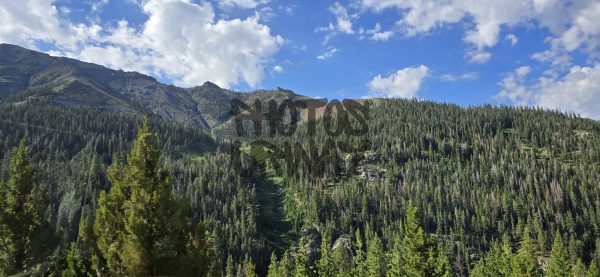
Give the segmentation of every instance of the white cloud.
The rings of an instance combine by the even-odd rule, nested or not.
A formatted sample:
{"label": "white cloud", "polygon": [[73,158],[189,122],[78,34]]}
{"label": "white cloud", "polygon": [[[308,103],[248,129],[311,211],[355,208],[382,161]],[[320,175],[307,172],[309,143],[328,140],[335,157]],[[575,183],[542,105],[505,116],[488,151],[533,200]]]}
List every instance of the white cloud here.
{"label": "white cloud", "polygon": [[393,35],[394,33],[391,31],[382,31],[384,32],[380,32],[374,33],[371,37],[371,39],[377,41],[386,41],[390,39]]}
{"label": "white cloud", "polygon": [[343,33],[349,34],[353,34],[354,32],[352,28],[352,23],[348,14],[347,9],[338,2],[335,2],[334,5],[329,8],[332,13],[336,16],[337,25],[337,30]]}
{"label": "white cloud", "polygon": [[321,60],[325,60],[330,58],[334,56],[334,54],[341,50],[331,47],[329,47],[326,52],[322,54],[317,56],[317,59]]}
{"label": "white cloud", "polygon": [[515,71],[518,77],[524,77],[531,72],[531,68],[528,66],[522,66],[518,68]]}
{"label": "white cloud", "polygon": [[473,63],[477,63],[482,64],[488,61],[491,57],[491,53],[485,51],[480,50],[476,50],[472,51],[466,52],[469,57],[469,62]]}
{"label": "white cloud", "polygon": [[279,73],[280,74],[284,72],[284,68],[282,66],[278,65],[277,65],[273,67],[273,71],[276,73]]}
{"label": "white cloud", "polygon": [[527,83],[524,77],[529,73],[530,69],[527,67],[522,67],[507,75],[500,84],[503,89],[495,96],[500,100],[507,100],[510,104],[525,105],[533,105],[551,109],[578,113],[582,116],[596,119],[600,119],[600,63],[592,67],[582,67],[576,66],[572,67],[568,73],[559,78],[551,78],[542,76],[531,84]]}
{"label": "white cloud", "polygon": [[270,1],[268,0],[219,0],[219,5],[223,7],[237,7],[247,9],[253,9],[260,5],[266,4]]}
{"label": "white cloud", "polygon": [[335,15],[336,19],[335,24],[330,22],[327,26],[315,28],[315,32],[326,32],[327,34],[325,37],[324,43],[326,43],[334,36],[338,33],[350,34],[354,34],[355,32],[352,25],[351,17],[348,13],[347,8],[338,2],[336,2],[331,6],[329,7],[329,11]]}
{"label": "white cloud", "polygon": [[[571,52],[584,47],[591,54],[596,53],[600,42],[600,4],[597,0],[501,0],[434,0],[430,1],[412,0],[361,0],[359,5],[362,10],[380,13],[385,10],[394,9],[398,11],[398,18],[396,23],[406,36],[413,36],[427,33],[436,28],[465,21],[474,23],[464,25],[467,26],[463,40],[471,45],[467,51],[467,58],[474,62],[486,62],[492,56],[487,49],[495,46],[498,42],[503,30],[521,24],[526,24],[550,30],[552,36],[550,40],[551,48],[547,53],[540,53],[555,65],[566,61],[562,52]],[[511,33],[504,37],[513,45],[518,42],[518,38]]]}
{"label": "white cloud", "polygon": [[92,3],[91,8],[92,12],[99,12],[102,8],[104,6],[107,4],[108,4],[109,0],[99,0]]}
{"label": "white cloud", "polygon": [[511,44],[513,46],[517,44],[518,42],[518,37],[517,39],[516,35],[513,34],[509,34],[505,36],[505,40],[508,40]]}
{"label": "white cloud", "polygon": [[359,33],[363,33],[363,32],[369,35],[371,40],[380,41],[386,41],[390,39],[394,34],[394,32],[392,31],[381,31],[381,27],[380,23],[376,23],[375,28],[364,31],[363,29],[359,29]]}
{"label": "white cloud", "polygon": [[92,25],[75,24],[59,17],[56,9],[51,0],[29,0],[16,2],[6,0],[0,4],[0,41],[33,47],[40,41],[54,44],[57,49],[54,53],[109,66],[116,69],[133,70],[168,78],[178,85],[185,86],[194,86],[209,80],[225,87],[243,82],[253,87],[259,85],[263,77],[265,68],[284,42],[280,36],[272,35],[269,27],[258,22],[258,15],[243,19],[217,20],[211,3],[196,4],[186,0],[151,0],[143,2],[142,11],[149,17],[139,30],[130,26],[127,21],[121,21],[116,27]]}
{"label": "white cloud", "polygon": [[367,85],[369,89],[369,97],[409,98],[416,97],[419,90],[420,90],[423,79],[428,76],[430,71],[428,67],[424,65],[420,65],[420,66],[401,69],[385,78],[380,75],[375,76]]}

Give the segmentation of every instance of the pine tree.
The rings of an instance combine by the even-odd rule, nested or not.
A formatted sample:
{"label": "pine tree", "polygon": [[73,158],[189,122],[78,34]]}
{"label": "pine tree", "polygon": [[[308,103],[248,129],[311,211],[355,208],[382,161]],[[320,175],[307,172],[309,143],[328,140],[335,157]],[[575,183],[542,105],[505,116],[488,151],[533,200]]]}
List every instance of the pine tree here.
{"label": "pine tree", "polygon": [[320,277],[333,277],[334,273],[332,267],[332,257],[328,236],[324,235],[322,239],[321,246],[321,256],[319,260],[317,265],[318,273]]}
{"label": "pine tree", "polygon": [[272,252],[269,265],[268,268],[267,276],[270,277],[275,277],[284,276],[283,272],[281,271],[276,257],[275,252]]}
{"label": "pine tree", "polygon": [[67,268],[62,271],[61,277],[71,277],[86,276],[90,272],[89,265],[86,264],[87,262],[81,253],[80,249],[76,245],[75,243],[72,243],[68,251],[66,256]]}
{"label": "pine tree", "polygon": [[438,277],[449,277],[453,276],[452,267],[449,259],[446,253],[443,249],[442,247],[438,247],[438,251],[437,252],[434,267],[435,265],[434,271],[432,275]]}
{"label": "pine tree", "polygon": [[112,187],[108,193],[101,192],[95,221],[94,230],[98,237],[98,246],[107,264],[109,271],[115,275],[144,276],[153,275],[208,275],[217,272],[214,260],[214,250],[203,226],[193,221],[189,208],[185,201],[172,195],[169,172],[159,167],[159,152],[156,145],[156,140],[146,121],[139,131],[126,163],[122,169],[118,162],[114,162],[107,174]]}
{"label": "pine tree", "polygon": [[0,274],[11,275],[34,265],[48,258],[49,252],[54,241],[54,235],[51,231],[52,229],[44,216],[46,205],[46,196],[34,182],[35,173],[28,156],[28,150],[22,140],[20,145],[11,152],[9,171],[10,177],[7,183],[1,187],[0,212]]}
{"label": "pine tree", "polygon": [[283,256],[279,263],[280,272],[283,274],[279,276],[285,277],[289,277],[292,276],[292,272],[294,267],[293,261],[290,258],[290,254],[286,251]]}
{"label": "pine tree", "polygon": [[505,240],[502,244],[494,243],[492,247],[481,260],[477,262],[477,263],[470,274],[470,276],[511,276],[512,272],[511,267],[512,255],[512,251],[511,251],[507,241]]}
{"label": "pine tree", "polygon": [[227,259],[226,264],[225,276],[228,277],[234,277],[235,275],[235,269],[232,256],[230,254]]}
{"label": "pine tree", "polygon": [[347,240],[339,238],[334,246],[332,256],[332,270],[335,276],[350,276],[352,273],[352,262],[351,258],[352,256],[349,249],[348,250],[349,245],[346,245]]}
{"label": "pine tree", "polygon": [[389,259],[389,263],[387,272],[387,276],[390,277],[400,276],[402,272],[402,268],[401,267],[402,265],[401,240],[397,237],[393,246],[389,254],[390,258]]}
{"label": "pine tree", "polygon": [[586,277],[587,273],[585,266],[582,261],[581,259],[578,259],[574,267],[573,266],[572,275],[574,277]]}
{"label": "pine tree", "polygon": [[571,270],[571,265],[569,261],[569,256],[566,250],[561,237],[560,233],[557,232],[555,237],[551,251],[550,260],[547,270],[547,277],[566,277],[572,275]]}
{"label": "pine tree", "polygon": [[366,262],[367,272],[366,276],[378,277],[382,277],[386,276],[387,264],[385,258],[385,253],[381,241],[377,235],[374,235],[372,239],[369,242],[367,252],[367,258]]}
{"label": "pine tree", "polygon": [[406,214],[404,232],[404,237],[400,245],[400,276],[423,276],[426,272],[429,247],[428,239],[425,234],[424,230],[420,226],[416,208],[410,202],[407,207]]}
{"label": "pine tree", "polygon": [[294,277],[307,277],[312,276],[312,267],[311,267],[308,255],[308,251],[307,251],[304,238],[302,238],[299,243],[297,252],[295,257],[294,266]]}
{"label": "pine tree", "polygon": [[355,252],[354,259],[353,276],[366,276],[367,271],[366,264],[366,255],[364,249],[364,245],[360,229],[357,229],[355,233],[355,248],[354,246]]}
{"label": "pine tree", "polygon": [[600,276],[600,270],[599,270],[596,262],[592,262],[589,268],[586,276],[589,277],[595,277]]}
{"label": "pine tree", "polygon": [[252,259],[249,259],[245,266],[245,277],[255,277],[257,276],[255,272],[256,268],[256,267]]}
{"label": "pine tree", "polygon": [[541,276],[542,272],[540,267],[535,256],[536,248],[536,244],[529,235],[529,232],[525,232],[525,239],[521,242],[521,246],[517,252],[517,255],[513,258],[512,263],[512,276],[516,277],[521,276]]}

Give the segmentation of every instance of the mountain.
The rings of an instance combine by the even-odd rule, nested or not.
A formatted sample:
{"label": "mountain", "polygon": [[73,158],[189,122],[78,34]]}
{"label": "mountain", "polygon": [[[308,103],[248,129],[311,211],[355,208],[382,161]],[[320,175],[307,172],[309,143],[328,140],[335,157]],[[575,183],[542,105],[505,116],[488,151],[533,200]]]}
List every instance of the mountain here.
{"label": "mountain", "polygon": [[9,44],[0,44],[0,100],[11,98],[21,101],[38,101],[59,106],[76,107],[90,107],[113,112],[150,112],[158,115],[165,119],[207,128],[213,128],[227,121],[230,117],[229,112],[231,99],[238,99],[248,103],[253,103],[255,99],[266,100],[274,99],[280,102],[284,99],[307,98],[284,89],[268,90],[259,90],[248,93],[237,92],[221,88],[215,84],[207,82],[200,86],[189,88],[182,88],[171,85],[162,84],[152,77],[135,72],[127,72],[120,70],[114,70],[98,65],[63,57],[57,57]]}

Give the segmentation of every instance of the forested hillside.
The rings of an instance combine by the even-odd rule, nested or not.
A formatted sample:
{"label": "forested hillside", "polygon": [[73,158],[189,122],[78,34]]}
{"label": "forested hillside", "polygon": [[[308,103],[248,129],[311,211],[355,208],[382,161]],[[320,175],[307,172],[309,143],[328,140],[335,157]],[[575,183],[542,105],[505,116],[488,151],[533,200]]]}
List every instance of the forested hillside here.
{"label": "forested hillside", "polygon": [[[0,107],[0,179],[3,183],[0,216],[2,242],[1,267],[5,275],[32,270],[53,276],[112,275],[163,275],[286,276],[512,276],[598,276],[600,201],[600,122],[543,110],[484,106],[469,108],[412,100],[388,100],[371,103],[367,128],[363,134],[332,136],[324,131],[321,118],[312,133],[304,123],[291,135],[261,136],[268,145],[255,143],[257,137],[211,134],[204,129],[140,113],[115,113],[84,107],[57,107],[33,101],[4,103]],[[14,217],[18,202],[37,220],[26,222],[24,217]],[[148,233],[134,231],[153,229],[152,244],[132,243]],[[26,235],[15,235],[15,221],[31,227]],[[50,251],[43,251],[27,241],[43,238]],[[164,261],[178,268],[159,270]],[[177,271],[187,267],[179,262],[186,261],[194,272]],[[272,149],[283,149],[287,156],[277,155]],[[175,235],[183,230],[191,236]],[[44,203],[40,208],[28,203]]]}

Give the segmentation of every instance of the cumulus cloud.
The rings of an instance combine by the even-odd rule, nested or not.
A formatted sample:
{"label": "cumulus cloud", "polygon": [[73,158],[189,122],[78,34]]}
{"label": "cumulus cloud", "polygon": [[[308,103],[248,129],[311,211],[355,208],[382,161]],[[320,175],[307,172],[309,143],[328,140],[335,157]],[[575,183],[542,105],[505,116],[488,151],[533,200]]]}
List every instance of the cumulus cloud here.
{"label": "cumulus cloud", "polygon": [[585,67],[575,66],[570,68],[569,72],[559,78],[551,78],[544,76],[541,77],[531,83],[527,82],[525,76],[530,73],[530,68],[526,67],[521,67],[506,76],[500,84],[503,89],[495,96],[500,100],[505,100],[512,104],[523,105],[533,105],[551,109],[577,113],[584,117],[600,119],[600,63],[592,67]]}
{"label": "cumulus cloud", "polygon": [[149,17],[140,29],[131,27],[127,21],[120,21],[117,26],[107,26],[76,24],[59,17],[52,0],[28,0],[17,2],[5,1],[0,4],[0,41],[18,44],[34,48],[38,42],[53,43],[57,49],[52,54],[63,55],[108,66],[116,69],[133,70],[168,78],[178,85],[185,86],[194,86],[209,80],[226,87],[243,82],[253,87],[259,85],[264,75],[264,69],[284,42],[283,37],[272,35],[269,27],[258,22],[258,15],[243,19],[217,20],[211,3],[196,4],[188,0],[151,0],[143,2],[140,10]]}
{"label": "cumulus cloud", "polygon": [[[547,28],[552,34],[550,41],[551,47],[548,51],[537,55],[556,64],[565,63],[564,52],[574,51],[583,47],[590,53],[594,52],[600,44],[600,2],[593,0],[570,1],[566,0],[481,0],[477,1],[467,0],[434,0],[430,1],[412,0],[361,0],[359,5],[362,10],[380,13],[389,9],[394,9],[398,11],[398,18],[396,23],[405,35],[409,37],[427,33],[436,28],[465,21],[474,23],[467,28],[463,40],[471,46],[467,50],[467,57],[471,62],[480,63],[486,62],[492,56],[487,49],[496,45],[500,39],[503,28],[508,28],[521,24],[532,24],[538,27]],[[504,37],[513,45],[518,42],[518,38],[511,33]]]}
{"label": "cumulus cloud", "polygon": [[420,65],[420,66],[401,69],[394,73],[384,77],[380,75],[375,76],[367,85],[369,89],[369,97],[407,98],[417,97],[416,96],[421,87],[422,81],[428,76],[430,71],[428,67],[424,65]]}

